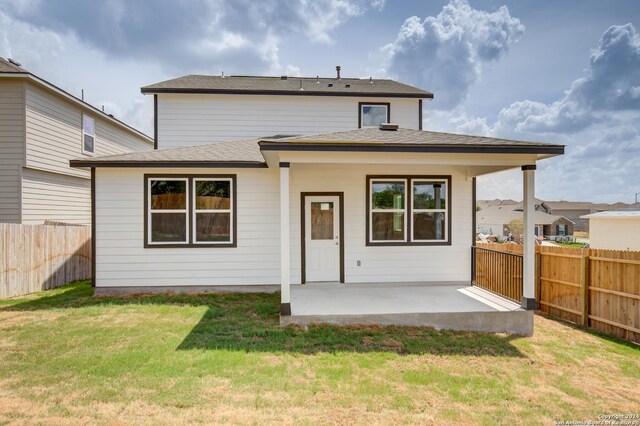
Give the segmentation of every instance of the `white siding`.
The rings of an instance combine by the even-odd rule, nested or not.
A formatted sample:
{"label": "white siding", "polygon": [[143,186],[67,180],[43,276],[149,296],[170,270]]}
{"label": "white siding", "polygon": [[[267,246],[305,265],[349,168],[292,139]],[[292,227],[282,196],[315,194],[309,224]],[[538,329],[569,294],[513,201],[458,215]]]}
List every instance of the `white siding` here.
{"label": "white siding", "polygon": [[112,124],[108,120],[101,118],[99,114],[89,110],[84,110],[80,107],[55,94],[29,83],[26,88],[26,142],[27,146],[26,159],[26,166],[30,168],[80,177],[89,177],[89,170],[69,168],[69,160],[82,157],[82,113],[85,112],[96,120],[96,132],[95,155],[106,155],[153,149],[152,145],[128,131],[122,129]]}
{"label": "white siding", "polygon": [[158,99],[158,144],[159,148],[186,146],[232,140],[250,139],[281,134],[310,134],[354,129],[358,127],[358,102],[389,102],[391,106],[391,122],[398,124],[404,128],[419,129],[418,99],[388,98],[369,98],[316,96],[217,95],[211,94],[159,94]]}
{"label": "white siding", "polygon": [[[471,184],[461,169],[441,166],[380,166],[354,165],[326,166],[293,164],[291,171],[291,269],[292,283],[300,283],[300,191],[343,191],[345,199],[345,269],[347,282],[410,281],[464,281],[470,278],[470,253],[472,217]],[[173,169],[174,173],[196,174],[237,173],[238,209],[238,248],[144,248],[144,213],[143,174],[148,173],[168,173],[159,169],[98,169],[96,183],[96,219],[97,287],[133,286],[226,285],[278,284],[280,271],[279,226],[279,175],[277,169]],[[365,247],[365,199],[367,174],[452,174],[452,246]],[[362,266],[356,266],[359,259]]]}
{"label": "white siding", "polygon": [[24,161],[24,85],[21,81],[1,80],[0,85],[0,222],[20,223],[20,171]]}
{"label": "white siding", "polygon": [[89,179],[29,169],[24,169],[22,175],[22,224],[40,224],[47,220],[69,223],[89,225],[91,221],[90,188],[91,184]]}
{"label": "white siding", "polygon": [[640,218],[589,218],[589,239],[590,247],[596,249],[629,250],[636,251],[640,251]]}

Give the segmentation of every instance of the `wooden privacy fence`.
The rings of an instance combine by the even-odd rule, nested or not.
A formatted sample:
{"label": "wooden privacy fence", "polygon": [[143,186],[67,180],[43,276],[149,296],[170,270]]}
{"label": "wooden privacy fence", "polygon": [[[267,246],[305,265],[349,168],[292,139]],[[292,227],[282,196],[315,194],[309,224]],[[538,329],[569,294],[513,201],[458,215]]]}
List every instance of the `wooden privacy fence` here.
{"label": "wooden privacy fence", "polygon": [[[640,342],[640,252],[597,249],[587,249],[546,246],[537,246],[536,251],[536,297],[540,310],[575,323],[633,341]],[[518,254],[522,254],[522,246],[513,244],[479,244],[478,247]],[[479,267],[478,263],[481,259],[476,259],[475,269]]]}
{"label": "wooden privacy fence", "polygon": [[28,225],[0,223],[0,298],[10,297],[53,288],[72,281],[90,278],[92,261],[91,246],[91,228],[86,226],[40,225]]}

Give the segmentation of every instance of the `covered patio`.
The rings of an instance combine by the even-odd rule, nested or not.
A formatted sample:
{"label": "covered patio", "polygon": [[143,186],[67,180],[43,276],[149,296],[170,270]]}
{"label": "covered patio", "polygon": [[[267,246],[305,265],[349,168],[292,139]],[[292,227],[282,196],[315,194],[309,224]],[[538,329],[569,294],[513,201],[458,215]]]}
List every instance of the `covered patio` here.
{"label": "covered patio", "polygon": [[453,329],[473,331],[500,332],[528,335],[533,334],[533,311],[524,309],[519,305],[484,289],[461,282],[373,283],[362,283],[344,284],[331,282],[291,286],[291,315],[281,316],[281,324],[307,324],[318,323],[341,324],[367,324],[417,326],[427,326],[439,329]]}

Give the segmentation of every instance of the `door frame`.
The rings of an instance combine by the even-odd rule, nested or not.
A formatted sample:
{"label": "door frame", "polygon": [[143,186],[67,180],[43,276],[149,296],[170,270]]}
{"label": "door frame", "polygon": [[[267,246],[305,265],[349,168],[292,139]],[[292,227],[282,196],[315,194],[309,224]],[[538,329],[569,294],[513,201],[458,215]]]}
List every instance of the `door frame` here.
{"label": "door frame", "polygon": [[301,206],[301,283],[306,285],[306,228],[305,196],[337,196],[339,199],[339,254],[340,283],[344,283],[345,270],[344,263],[344,192],[300,192]]}

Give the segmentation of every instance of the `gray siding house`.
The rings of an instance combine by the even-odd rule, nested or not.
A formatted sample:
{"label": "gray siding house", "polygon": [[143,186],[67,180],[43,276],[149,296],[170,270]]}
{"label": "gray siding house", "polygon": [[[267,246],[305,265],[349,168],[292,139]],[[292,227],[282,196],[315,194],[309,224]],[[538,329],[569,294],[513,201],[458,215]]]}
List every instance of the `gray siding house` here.
{"label": "gray siding house", "polygon": [[31,224],[40,224],[47,220],[77,224],[91,224],[91,176],[89,171],[69,167],[69,160],[73,158],[120,154],[153,149],[153,140],[148,136],[29,72],[15,62],[0,58],[0,222]]}

